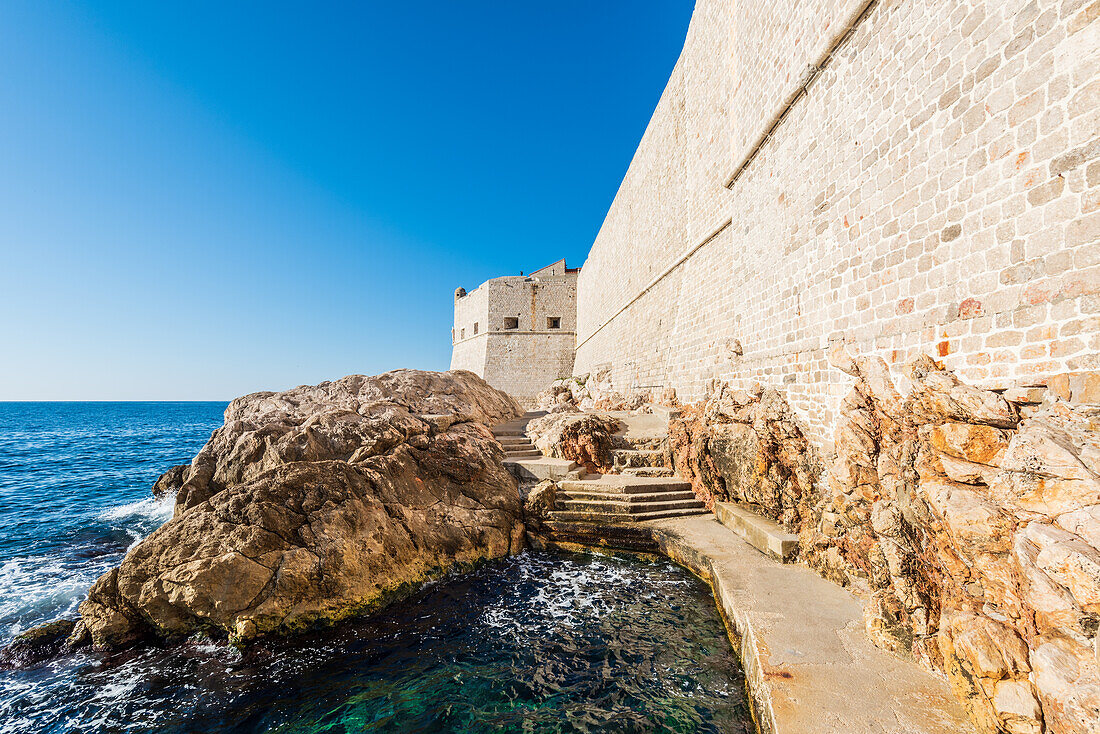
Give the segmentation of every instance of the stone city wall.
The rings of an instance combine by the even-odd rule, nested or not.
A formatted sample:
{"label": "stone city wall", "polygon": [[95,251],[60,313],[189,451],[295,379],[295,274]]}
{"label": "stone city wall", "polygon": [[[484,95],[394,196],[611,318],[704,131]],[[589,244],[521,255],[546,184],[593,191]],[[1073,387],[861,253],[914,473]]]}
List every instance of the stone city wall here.
{"label": "stone city wall", "polygon": [[[1100,369],[1100,25],[1095,4],[1071,0],[877,2],[824,0],[785,2],[699,0],[681,56],[579,277],[576,375],[610,365],[616,389],[672,385],[685,402],[701,398],[711,378],[747,386],[755,381],[781,387],[812,442],[829,450],[838,407],[852,380],[827,364],[829,346],[844,341],[852,353],[882,357],[894,368],[922,353],[933,355],[965,380],[990,388],[1040,381],[1053,374]],[[738,168],[795,92],[809,64],[823,67],[743,169]]]}

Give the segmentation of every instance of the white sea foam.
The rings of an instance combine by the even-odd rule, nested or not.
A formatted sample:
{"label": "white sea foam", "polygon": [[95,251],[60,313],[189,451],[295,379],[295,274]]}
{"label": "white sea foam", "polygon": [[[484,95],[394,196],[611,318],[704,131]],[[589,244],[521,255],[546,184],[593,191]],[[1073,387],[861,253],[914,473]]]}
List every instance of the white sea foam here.
{"label": "white sea foam", "polygon": [[20,633],[26,628],[52,617],[72,616],[85,596],[88,588],[102,570],[97,566],[85,566],[78,569],[69,568],[55,556],[13,557],[0,565],[0,619],[15,620],[7,629],[0,630],[0,636],[5,638]]}
{"label": "white sea foam", "polygon": [[[79,561],[57,553],[13,557],[0,563],[0,639],[8,638],[34,625],[56,618],[74,616],[89,587],[106,570],[117,563],[122,554],[116,553],[96,554],[92,558]],[[96,519],[110,524],[130,537],[127,552],[143,539],[146,533],[171,518],[174,504],[174,495],[159,499],[149,498],[105,510],[96,515]]]}
{"label": "white sea foam", "polygon": [[151,497],[112,508],[99,514],[98,519],[109,521],[136,519],[144,519],[165,522],[172,517],[175,500],[175,494],[170,494],[158,499]]}

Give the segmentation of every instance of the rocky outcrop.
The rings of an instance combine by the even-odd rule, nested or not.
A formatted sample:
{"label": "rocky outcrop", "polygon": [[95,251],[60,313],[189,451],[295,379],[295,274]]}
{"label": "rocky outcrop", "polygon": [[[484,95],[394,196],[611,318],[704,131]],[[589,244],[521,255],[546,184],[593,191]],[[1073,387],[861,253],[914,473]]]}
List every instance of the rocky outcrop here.
{"label": "rocky outcrop", "polygon": [[620,429],[618,420],[610,416],[598,413],[566,413],[553,413],[530,421],[527,426],[527,434],[544,455],[574,461],[592,473],[609,473],[613,467],[612,451],[614,447],[613,434]]}
{"label": "rocky outcrop", "polygon": [[913,390],[904,397],[897,391],[884,362],[870,358],[853,359],[840,352],[833,362],[858,380],[841,407],[827,489],[816,511],[818,521],[802,528],[803,558],[825,575],[867,594],[867,629],[879,645],[914,656],[928,666],[945,672],[983,730],[993,732],[1100,732],[1100,663],[1096,656],[1097,623],[1100,618],[1100,540],[1097,521],[1100,516],[1100,408],[1050,401],[1023,419],[1018,406],[995,392],[966,385],[929,358],[920,358],[906,368]]}
{"label": "rocky outcrop", "polygon": [[550,513],[555,509],[557,489],[557,483],[552,480],[542,480],[533,485],[527,493],[523,501],[524,522],[528,532],[537,533],[541,530],[542,524],[550,518]]}
{"label": "rocky outcrop", "polygon": [[182,474],[173,518],[130,550],[122,564],[97,580],[80,609],[81,618],[73,639],[110,647],[149,637],[171,640],[200,632],[246,640],[265,634],[290,632],[372,611],[453,567],[519,551],[523,541],[520,501],[515,482],[502,465],[503,452],[487,426],[520,415],[516,402],[468,371],[437,373],[401,370],[374,377],[357,376],[277,393],[258,393],[233,400],[225,413],[225,421]]}
{"label": "rocky outcrop", "polygon": [[178,492],[182,485],[189,465],[178,465],[172,467],[161,475],[153,485],[152,492],[155,498],[161,499],[174,494]]}
{"label": "rocky outcrop", "polygon": [[[886,364],[878,358],[853,358],[840,348],[832,356],[833,364],[857,380],[841,404],[834,437],[835,454],[823,472],[780,393],[758,387],[745,391],[715,384],[701,403],[685,408],[680,419],[670,423],[670,462],[706,502],[733,501],[774,519],[799,535],[801,560],[825,576],[864,596],[867,632],[877,644],[946,674],[981,729],[987,732],[1100,733],[1100,406],[1065,403],[1050,393],[1040,406],[1033,390],[990,391],[967,385],[930,358],[919,358],[906,367],[907,395],[898,390]],[[1089,381],[1076,375],[1077,394],[1086,395]]]}
{"label": "rocky outcrop", "polygon": [[38,626],[16,636],[12,642],[0,651],[0,670],[35,666],[60,654],[67,648],[67,640],[75,626],[74,620],[62,619]]}
{"label": "rocky outcrop", "polygon": [[720,382],[712,386],[702,404],[684,408],[679,418],[670,421],[668,461],[680,476],[690,479],[697,494],[711,510],[716,502],[736,502],[779,522],[792,532],[798,532],[817,501],[817,486],[822,464],[797,425],[789,406],[778,391],[757,386],[748,391],[735,389]]}

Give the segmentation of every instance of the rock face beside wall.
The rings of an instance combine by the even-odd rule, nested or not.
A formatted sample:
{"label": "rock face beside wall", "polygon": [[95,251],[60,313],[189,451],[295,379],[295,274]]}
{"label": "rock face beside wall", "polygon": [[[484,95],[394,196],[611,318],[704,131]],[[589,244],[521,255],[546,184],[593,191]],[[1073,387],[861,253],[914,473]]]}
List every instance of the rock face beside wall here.
{"label": "rock face beside wall", "polygon": [[1100,405],[1070,404],[1047,392],[1041,405],[1032,404],[1037,391],[990,392],[965,383],[928,356],[907,365],[908,394],[899,393],[884,361],[874,357],[851,358],[844,350],[834,350],[833,364],[857,380],[842,404],[835,434],[835,455],[822,467],[779,390],[758,388],[744,392],[720,384],[670,428],[674,464],[706,500],[736,501],[778,521],[800,536],[802,562],[864,596],[867,630],[877,644],[946,673],[976,722],[987,732],[1100,732],[1100,654],[1097,631],[1100,620]]}
{"label": "rock face beside wall", "polygon": [[736,502],[778,522],[791,532],[798,532],[810,515],[815,504],[822,466],[816,450],[808,442],[797,425],[791,410],[779,390],[756,385],[748,390],[735,389],[725,383],[718,383],[710,389],[708,398],[699,405],[683,407],[680,419],[671,421],[669,429],[669,463],[681,476],[690,477],[696,493],[712,511],[715,502]]}

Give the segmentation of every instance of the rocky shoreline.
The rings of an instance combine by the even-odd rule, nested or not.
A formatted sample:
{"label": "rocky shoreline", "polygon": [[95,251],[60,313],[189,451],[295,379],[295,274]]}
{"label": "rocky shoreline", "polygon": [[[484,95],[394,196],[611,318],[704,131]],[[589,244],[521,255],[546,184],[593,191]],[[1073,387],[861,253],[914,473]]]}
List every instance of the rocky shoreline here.
{"label": "rocky shoreline", "polygon": [[[716,382],[703,401],[675,412],[662,447],[648,446],[710,506],[729,501],[776,522],[798,538],[800,563],[862,597],[866,634],[876,645],[948,679],[981,732],[1094,732],[1100,698],[1100,653],[1097,649],[1100,590],[1100,408],[1032,390],[994,391],[967,385],[930,358],[918,358],[905,369],[909,390],[900,392],[883,360],[850,356],[838,348],[832,364],[856,380],[841,409],[832,455],[825,458],[807,441],[781,390],[758,387],[742,390]],[[520,551],[530,530],[537,545],[548,542],[547,525],[556,504],[554,480],[524,487],[523,499],[490,427],[521,415],[518,404],[471,373],[400,371],[239,398],[226,409],[225,422],[189,465],[169,469],[154,485],[155,494],[176,493],[174,516],[94,584],[75,621],[53,623],[24,634],[0,655],[4,665],[30,665],[74,647],[116,648],[151,641],[169,644],[200,633],[243,645],[259,637],[294,633],[375,611],[450,570]],[[605,411],[647,412],[594,378],[557,384],[542,396],[552,412],[527,424],[540,453],[576,462],[588,471],[615,472],[611,455],[618,420]],[[589,546],[608,542],[593,531]]]}
{"label": "rocky shoreline", "polygon": [[176,493],[174,517],[131,549],[119,566],[98,578],[79,610],[81,618],[26,632],[4,653],[9,664],[85,645],[105,650],[145,642],[175,642],[196,634],[226,638],[239,644],[267,634],[285,634],[330,624],[384,607],[452,569],[518,552],[523,547],[524,529],[516,483],[502,465],[503,453],[487,426],[520,414],[516,402],[469,372],[436,373],[401,369],[375,377],[354,376],[277,393],[257,393],[234,400],[225,411],[225,420],[188,467],[173,467],[155,483],[155,494]]}

